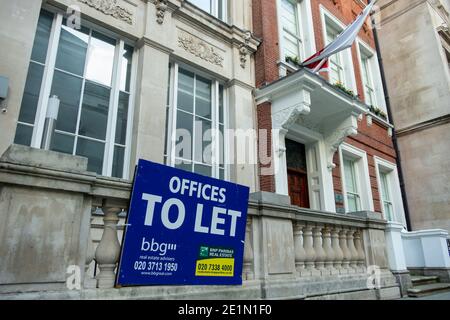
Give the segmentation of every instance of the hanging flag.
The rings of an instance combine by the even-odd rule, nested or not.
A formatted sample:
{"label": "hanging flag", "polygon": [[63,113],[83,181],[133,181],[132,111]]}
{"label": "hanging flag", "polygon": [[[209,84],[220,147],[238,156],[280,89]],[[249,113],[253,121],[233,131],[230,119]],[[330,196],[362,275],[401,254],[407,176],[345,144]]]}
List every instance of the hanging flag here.
{"label": "hanging flag", "polygon": [[303,62],[301,65],[316,72],[326,69],[325,66],[328,66],[328,58],[333,55],[339,52],[351,47],[364,23],[372,10],[373,6],[378,1],[373,1],[368,4],[361,14],[357,17],[355,21],[346,28],[334,41],[329,44],[323,49],[318,52]]}

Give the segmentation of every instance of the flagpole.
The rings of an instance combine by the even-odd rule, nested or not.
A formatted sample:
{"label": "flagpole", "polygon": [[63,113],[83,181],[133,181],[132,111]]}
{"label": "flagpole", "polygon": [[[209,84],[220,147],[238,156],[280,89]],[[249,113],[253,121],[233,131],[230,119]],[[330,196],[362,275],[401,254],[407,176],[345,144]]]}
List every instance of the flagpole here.
{"label": "flagpole", "polygon": [[322,60],[313,71],[313,73],[317,73],[322,67],[325,63],[328,58],[326,58]]}

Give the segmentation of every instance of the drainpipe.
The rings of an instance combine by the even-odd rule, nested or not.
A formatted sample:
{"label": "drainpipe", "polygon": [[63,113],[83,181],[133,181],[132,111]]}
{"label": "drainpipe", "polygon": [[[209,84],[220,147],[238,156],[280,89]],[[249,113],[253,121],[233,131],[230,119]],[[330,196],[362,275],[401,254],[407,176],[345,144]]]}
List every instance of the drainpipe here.
{"label": "drainpipe", "polygon": [[[398,170],[400,187],[401,188],[402,200],[404,205],[405,217],[407,225],[408,231],[412,231],[411,223],[410,218],[409,207],[407,198],[406,193],[403,170],[401,163],[401,155],[399,150],[397,137],[391,108],[389,92],[387,86],[382,56],[379,43],[378,34],[376,27],[374,27],[373,30],[374,41],[375,43],[381,77],[384,93],[388,116],[392,125],[394,126],[392,138],[395,151],[397,156],[396,158],[396,162]],[[372,16],[372,25],[375,26],[375,22]],[[373,2],[374,0],[369,1]]]}

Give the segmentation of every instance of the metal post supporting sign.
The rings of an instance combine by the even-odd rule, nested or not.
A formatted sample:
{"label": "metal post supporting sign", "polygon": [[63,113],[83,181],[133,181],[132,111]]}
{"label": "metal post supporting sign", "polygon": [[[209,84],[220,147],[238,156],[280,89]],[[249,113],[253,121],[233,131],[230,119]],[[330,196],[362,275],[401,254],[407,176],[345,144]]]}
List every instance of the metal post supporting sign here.
{"label": "metal post supporting sign", "polygon": [[207,177],[146,161],[140,160],[137,167],[119,265],[116,282],[116,286],[175,285],[242,285],[242,267],[249,192],[247,187]]}

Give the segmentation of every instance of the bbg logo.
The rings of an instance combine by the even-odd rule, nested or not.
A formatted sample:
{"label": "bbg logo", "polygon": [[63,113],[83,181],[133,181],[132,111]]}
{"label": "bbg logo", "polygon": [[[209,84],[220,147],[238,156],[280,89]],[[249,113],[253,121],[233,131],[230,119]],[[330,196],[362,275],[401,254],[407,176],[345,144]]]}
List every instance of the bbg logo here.
{"label": "bbg logo", "polygon": [[151,241],[147,241],[145,237],[144,236],[142,240],[141,251],[146,252],[150,251],[151,252],[159,252],[160,257],[161,256],[165,256],[168,250],[169,251],[176,251],[177,247],[177,245],[176,244],[166,243],[157,243],[153,237]]}

